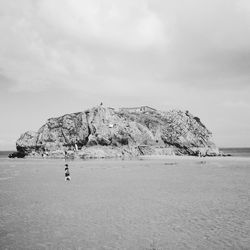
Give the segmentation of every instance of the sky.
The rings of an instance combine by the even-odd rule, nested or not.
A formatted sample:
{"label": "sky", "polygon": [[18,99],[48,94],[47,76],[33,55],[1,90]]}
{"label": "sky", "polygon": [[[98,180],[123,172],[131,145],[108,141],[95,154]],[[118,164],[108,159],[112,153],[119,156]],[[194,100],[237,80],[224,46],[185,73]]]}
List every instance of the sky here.
{"label": "sky", "polygon": [[220,147],[250,147],[250,10],[250,0],[82,0],[0,0],[0,121],[0,150],[14,150],[16,141],[23,132],[30,130],[36,131],[51,117],[55,117],[68,113],[78,112],[97,105],[103,102],[105,106],[114,108],[146,105],[162,110],[176,109],[189,110],[193,115],[198,116],[213,134],[215,143]]}

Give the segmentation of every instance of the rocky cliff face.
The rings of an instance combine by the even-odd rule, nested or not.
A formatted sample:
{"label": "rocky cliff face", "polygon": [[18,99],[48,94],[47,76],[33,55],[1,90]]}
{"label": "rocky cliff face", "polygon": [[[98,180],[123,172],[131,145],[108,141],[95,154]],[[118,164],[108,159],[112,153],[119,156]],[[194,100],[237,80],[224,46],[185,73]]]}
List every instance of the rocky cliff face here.
{"label": "rocky cliff face", "polygon": [[55,118],[51,118],[36,132],[26,132],[16,141],[17,150],[28,155],[40,154],[45,154],[49,156],[64,156],[65,152],[73,157],[77,156],[83,158],[113,157],[134,156],[144,154],[180,154],[197,155],[200,153],[204,155],[216,155],[220,153],[212,140],[212,134],[201,122],[199,118],[195,117],[188,112],[172,110],[167,112],[153,111],[132,113],[123,111],[117,112],[112,109],[99,106],[82,112],[70,114]]}

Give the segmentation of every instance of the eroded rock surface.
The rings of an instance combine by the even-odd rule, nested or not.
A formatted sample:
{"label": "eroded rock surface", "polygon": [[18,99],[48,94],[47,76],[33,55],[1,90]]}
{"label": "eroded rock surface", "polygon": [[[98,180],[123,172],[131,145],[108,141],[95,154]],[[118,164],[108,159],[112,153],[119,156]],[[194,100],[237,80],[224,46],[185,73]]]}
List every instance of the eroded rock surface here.
{"label": "eroded rock surface", "polygon": [[134,156],[146,154],[179,154],[196,155],[200,154],[205,155],[219,155],[218,149],[212,140],[212,134],[201,122],[199,118],[192,115],[187,111],[173,110],[165,112],[156,111],[138,112],[116,111],[110,108],[106,108],[102,106],[98,106],[81,112],[70,114],[55,118],[51,118],[36,132],[25,132],[16,142],[17,150],[29,155],[35,154],[51,156],[64,157],[65,153],[73,157],[86,158],[96,158],[119,157]]}

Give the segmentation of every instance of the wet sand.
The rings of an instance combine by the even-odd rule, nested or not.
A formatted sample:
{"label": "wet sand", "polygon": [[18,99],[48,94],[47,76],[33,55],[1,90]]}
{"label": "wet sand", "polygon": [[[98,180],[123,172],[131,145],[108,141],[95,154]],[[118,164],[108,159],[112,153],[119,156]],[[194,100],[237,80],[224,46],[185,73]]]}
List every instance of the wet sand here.
{"label": "wet sand", "polygon": [[141,249],[149,250],[170,249],[250,249],[250,158],[180,158],[176,157],[162,158],[151,158],[136,160],[108,160],[76,161],[68,162],[72,179],[70,183],[64,181],[64,160],[28,159],[0,159],[0,249]]}

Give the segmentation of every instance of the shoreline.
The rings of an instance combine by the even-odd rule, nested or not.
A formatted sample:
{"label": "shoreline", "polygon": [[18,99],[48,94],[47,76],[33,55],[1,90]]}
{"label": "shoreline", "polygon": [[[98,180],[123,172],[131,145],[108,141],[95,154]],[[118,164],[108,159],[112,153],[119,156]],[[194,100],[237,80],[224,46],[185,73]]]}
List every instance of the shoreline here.
{"label": "shoreline", "polygon": [[76,162],[90,162],[97,161],[95,162],[106,161],[104,162],[111,161],[115,161],[119,162],[126,161],[152,161],[157,160],[161,161],[168,160],[174,161],[172,160],[181,161],[187,160],[190,161],[199,161],[203,162],[208,161],[250,161],[250,157],[238,156],[211,156],[201,157],[184,155],[180,156],[166,155],[140,155],[142,156],[132,157],[127,157],[121,158],[121,157],[99,158],[88,158],[84,159],[80,158],[67,158],[47,157],[31,156],[27,156],[24,158],[8,158],[8,156],[0,158],[3,159],[16,160],[21,159],[25,161],[25,160],[44,161],[55,161]]}

